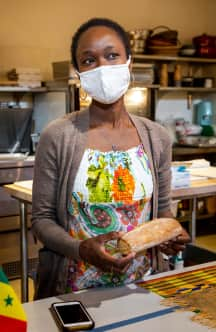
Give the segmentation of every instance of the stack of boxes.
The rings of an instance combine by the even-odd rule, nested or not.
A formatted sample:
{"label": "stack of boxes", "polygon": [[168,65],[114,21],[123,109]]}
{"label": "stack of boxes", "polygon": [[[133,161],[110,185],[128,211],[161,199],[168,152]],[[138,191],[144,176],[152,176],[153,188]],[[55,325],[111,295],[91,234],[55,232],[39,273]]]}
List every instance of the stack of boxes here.
{"label": "stack of boxes", "polygon": [[25,68],[19,67],[21,68],[15,68],[9,71],[7,74],[9,80],[12,81],[16,82],[17,86],[23,87],[36,88],[41,87],[41,83],[42,79],[41,72],[39,68]]}
{"label": "stack of boxes", "polygon": [[185,188],[189,187],[190,185],[190,173],[188,168],[184,165],[174,165],[171,167],[172,175],[172,181],[171,183],[172,189]]}

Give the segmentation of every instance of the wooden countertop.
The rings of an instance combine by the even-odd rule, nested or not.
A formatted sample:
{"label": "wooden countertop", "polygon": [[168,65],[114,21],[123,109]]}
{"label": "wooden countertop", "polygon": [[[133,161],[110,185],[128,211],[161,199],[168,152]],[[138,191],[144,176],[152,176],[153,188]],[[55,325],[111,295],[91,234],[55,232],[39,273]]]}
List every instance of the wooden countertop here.
{"label": "wooden countertop", "polygon": [[[172,200],[173,199],[181,199],[186,198],[184,199],[195,197],[209,196],[213,196],[216,195],[216,179],[206,179],[204,180],[200,180],[192,181],[190,187],[186,188],[173,189],[171,193]],[[5,185],[4,188],[8,191],[10,195],[14,197],[25,201],[31,203],[32,199],[32,180],[27,180],[29,181],[21,181],[13,183],[14,184]]]}
{"label": "wooden countertop", "polygon": [[216,195],[216,179],[203,179],[205,180],[201,180],[191,181],[191,186],[187,188],[183,188],[175,189],[172,190],[172,198],[177,199],[177,198],[181,199],[186,198],[184,199],[195,197],[199,197]]}
{"label": "wooden countertop", "polygon": [[30,203],[32,202],[32,185],[33,181],[32,180],[29,180],[25,181],[19,181],[12,184],[4,185],[4,187],[11,196],[23,201]]}

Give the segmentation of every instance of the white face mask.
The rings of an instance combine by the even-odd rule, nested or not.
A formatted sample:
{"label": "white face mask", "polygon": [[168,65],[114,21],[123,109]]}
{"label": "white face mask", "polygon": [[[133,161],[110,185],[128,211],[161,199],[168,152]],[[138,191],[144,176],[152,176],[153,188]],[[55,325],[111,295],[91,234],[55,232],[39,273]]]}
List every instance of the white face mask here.
{"label": "white face mask", "polygon": [[130,72],[128,66],[130,62],[130,57],[127,62],[128,63],[116,65],[104,65],[91,70],[80,73],[79,74],[82,88],[95,100],[101,103],[106,104],[111,104],[115,102],[123,96],[127,90],[129,86],[130,82]]}

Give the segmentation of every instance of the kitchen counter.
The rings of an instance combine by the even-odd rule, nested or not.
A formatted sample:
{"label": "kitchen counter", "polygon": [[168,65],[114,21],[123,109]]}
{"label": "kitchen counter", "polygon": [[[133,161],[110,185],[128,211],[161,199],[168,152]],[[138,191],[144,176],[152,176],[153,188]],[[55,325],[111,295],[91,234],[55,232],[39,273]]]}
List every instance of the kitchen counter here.
{"label": "kitchen counter", "polygon": [[[169,332],[193,332],[191,331],[201,332],[214,331],[191,320],[191,317],[195,314],[190,311],[185,312],[178,310],[176,305],[168,307],[161,304],[162,297],[146,289],[135,284],[129,284],[128,286],[120,287],[91,289],[64,295],[57,297],[52,297],[37,301],[26,303],[23,305],[28,318],[28,332],[57,332],[58,328],[51,314],[49,309],[52,303],[62,301],[80,300],[85,305],[95,322],[95,328],[91,331],[103,332],[107,331],[126,332],[136,331]],[[208,264],[197,265],[196,267],[184,268],[181,272],[191,272],[204,267],[206,268],[215,266],[216,262],[212,262]],[[180,271],[171,271],[163,274],[148,277],[148,280],[153,280],[162,276],[173,276]]]}
{"label": "kitchen counter", "polygon": [[1,158],[4,154],[0,154],[0,226],[0,231],[9,231],[19,229],[19,214],[20,214],[18,201],[10,196],[10,194],[3,189],[3,185],[11,184],[17,181],[28,180],[33,178],[34,156],[30,156],[24,159],[19,159],[10,157],[10,159],[5,159]]}
{"label": "kitchen counter", "polygon": [[4,184],[11,183],[18,181],[31,179],[33,177],[34,157],[35,156],[30,156],[24,159],[15,158],[11,157],[7,159],[5,158],[1,158],[1,153],[0,156],[0,185]]}
{"label": "kitchen counter", "polygon": [[0,169],[12,168],[29,167],[33,167],[34,165],[34,156],[29,156],[24,159],[22,158],[13,158],[11,157],[7,159],[8,158],[1,158],[1,153],[0,155]]}

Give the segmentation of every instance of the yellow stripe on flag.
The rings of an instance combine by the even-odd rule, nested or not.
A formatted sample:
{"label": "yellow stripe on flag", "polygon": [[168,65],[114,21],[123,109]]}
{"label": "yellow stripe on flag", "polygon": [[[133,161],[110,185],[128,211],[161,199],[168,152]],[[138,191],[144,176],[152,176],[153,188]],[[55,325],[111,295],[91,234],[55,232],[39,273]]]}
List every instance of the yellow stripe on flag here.
{"label": "yellow stripe on flag", "polygon": [[26,321],[26,315],[21,304],[18,299],[12,287],[8,284],[1,282],[0,283],[0,315],[6,316],[12,318],[21,320]]}

